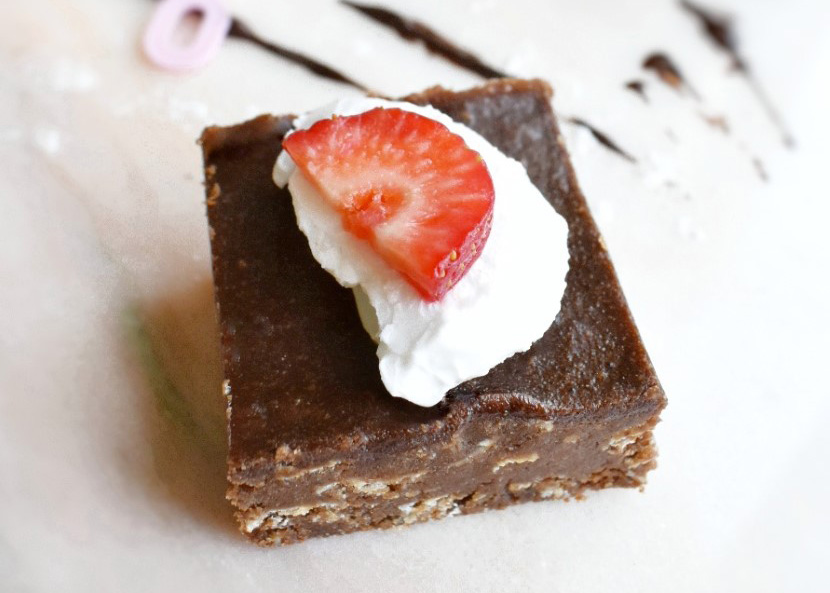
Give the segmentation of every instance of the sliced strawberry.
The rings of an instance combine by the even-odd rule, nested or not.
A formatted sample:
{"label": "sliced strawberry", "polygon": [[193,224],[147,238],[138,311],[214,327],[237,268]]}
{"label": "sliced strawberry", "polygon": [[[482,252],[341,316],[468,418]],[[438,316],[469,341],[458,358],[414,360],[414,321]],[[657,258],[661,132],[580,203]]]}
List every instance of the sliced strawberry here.
{"label": "sliced strawberry", "polygon": [[415,113],[399,109],[377,108],[361,114],[321,120],[306,130],[294,132],[284,140],[283,146],[306,177],[342,217],[344,228],[370,243],[383,260],[403,275],[426,300],[437,301],[462,277],[479,256],[490,232],[494,200],[493,184],[485,164],[478,153],[467,147],[462,138],[440,123]]}

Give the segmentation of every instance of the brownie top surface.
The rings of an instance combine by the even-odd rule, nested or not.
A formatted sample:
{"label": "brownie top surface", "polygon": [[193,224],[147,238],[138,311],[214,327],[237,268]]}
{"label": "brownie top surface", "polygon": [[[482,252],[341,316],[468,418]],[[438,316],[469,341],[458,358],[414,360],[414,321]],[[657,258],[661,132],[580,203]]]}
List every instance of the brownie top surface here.
{"label": "brownie top surface", "polygon": [[652,413],[664,405],[663,394],[632,319],[607,252],[578,187],[550,107],[550,88],[541,81],[498,80],[460,94],[437,88],[405,98],[413,103],[430,104],[475,130],[508,155],[523,163],[532,181],[568,223],[570,264],[561,310],[552,326],[528,351],[514,355],[482,377],[470,380],[451,390],[440,404],[426,409],[389,395],[380,381],[375,345],[361,326],[351,291],[343,288],[313,259],[306,239],[297,226],[289,191],[275,187],[271,175],[283,135],[290,129],[291,117],[264,116],[230,128],[207,128],[202,138],[205,159],[214,274],[226,377],[232,396],[230,419],[230,460],[240,466],[285,447],[292,450],[339,449],[375,444],[389,450],[441,438],[474,413],[513,414],[588,421],[636,413]]}

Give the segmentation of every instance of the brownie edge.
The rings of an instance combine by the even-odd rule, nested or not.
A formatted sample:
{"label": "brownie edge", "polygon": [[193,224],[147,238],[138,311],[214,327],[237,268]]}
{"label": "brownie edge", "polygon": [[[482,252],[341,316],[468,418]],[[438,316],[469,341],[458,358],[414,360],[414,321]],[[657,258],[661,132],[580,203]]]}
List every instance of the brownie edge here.
{"label": "brownie edge", "polygon": [[287,544],[310,537],[399,525],[531,500],[578,497],[586,490],[611,486],[641,486],[656,457],[651,431],[666,400],[625,301],[607,251],[578,186],[550,106],[551,89],[545,82],[501,79],[462,93],[435,88],[404,98],[414,103],[430,104],[473,129],[525,166],[532,181],[569,224],[570,269],[560,312],[550,329],[528,351],[514,355],[483,376],[454,387],[437,407],[423,408],[388,395],[380,381],[374,345],[360,325],[352,296],[316,263],[296,222],[288,192],[273,185],[270,172],[292,117],[263,116],[237,126],[208,128],[202,136],[216,299],[221,332],[229,424],[229,499],[235,506],[241,530],[259,544]]}

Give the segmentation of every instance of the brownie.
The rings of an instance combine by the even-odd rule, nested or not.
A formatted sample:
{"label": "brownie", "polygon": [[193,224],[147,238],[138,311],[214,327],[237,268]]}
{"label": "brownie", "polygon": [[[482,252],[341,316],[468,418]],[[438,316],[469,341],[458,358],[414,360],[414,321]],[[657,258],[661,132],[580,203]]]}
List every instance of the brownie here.
{"label": "brownie", "polygon": [[228,492],[242,531],[258,544],[287,544],[308,538],[398,525],[497,508],[524,501],[580,497],[585,490],[613,486],[640,487],[656,461],[651,431],[666,400],[630,313],[603,242],[576,181],[550,105],[552,91],[544,82],[500,79],[462,93],[436,88],[404,98],[416,104],[430,104],[483,135],[504,153],[522,162],[535,185],[569,224],[570,265],[561,310],[551,327],[528,351],[514,355],[483,376],[457,386],[437,405],[426,409],[389,395],[381,382],[374,344],[361,325],[351,291],[341,287],[313,258],[306,239],[297,226],[289,193],[272,183],[272,167],[293,117],[265,115],[234,127],[209,127],[202,136],[216,300],[221,329],[229,430]]}

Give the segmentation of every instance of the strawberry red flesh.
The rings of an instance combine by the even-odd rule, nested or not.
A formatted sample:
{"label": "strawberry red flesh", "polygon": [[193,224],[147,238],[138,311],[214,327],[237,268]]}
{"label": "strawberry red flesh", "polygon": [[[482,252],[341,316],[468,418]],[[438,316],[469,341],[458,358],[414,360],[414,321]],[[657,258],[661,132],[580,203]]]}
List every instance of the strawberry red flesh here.
{"label": "strawberry red flesh", "polygon": [[317,122],[308,129],[294,132],[282,144],[299,169],[331,206],[340,213],[345,229],[369,243],[385,262],[403,275],[426,300],[437,301],[463,276],[479,256],[490,232],[494,200],[493,183],[485,164],[478,153],[469,148],[461,138],[439,122],[412,112],[395,108],[377,108],[355,116],[338,116]]}

